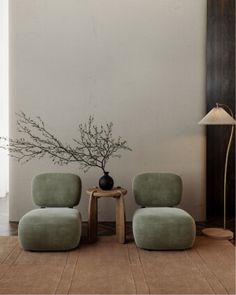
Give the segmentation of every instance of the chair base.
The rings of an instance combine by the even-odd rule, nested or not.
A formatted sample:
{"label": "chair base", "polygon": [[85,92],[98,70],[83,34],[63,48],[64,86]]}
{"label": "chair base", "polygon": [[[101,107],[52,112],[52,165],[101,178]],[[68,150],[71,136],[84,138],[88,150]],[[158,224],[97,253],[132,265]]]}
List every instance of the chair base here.
{"label": "chair base", "polygon": [[18,231],[18,235],[20,243],[23,249],[33,251],[62,251],[69,250],[73,249],[77,247],[79,243],[81,235],[81,216],[77,209],[69,208],[44,208],[42,209],[36,209],[29,212],[22,217],[19,223]]}
{"label": "chair base", "polygon": [[151,250],[182,250],[190,248],[193,246],[195,240],[196,228],[195,223],[193,219],[188,213],[181,209],[177,208],[173,208],[163,207],[155,208],[147,208],[139,209],[135,212],[133,220],[133,232],[136,245],[141,248]]}

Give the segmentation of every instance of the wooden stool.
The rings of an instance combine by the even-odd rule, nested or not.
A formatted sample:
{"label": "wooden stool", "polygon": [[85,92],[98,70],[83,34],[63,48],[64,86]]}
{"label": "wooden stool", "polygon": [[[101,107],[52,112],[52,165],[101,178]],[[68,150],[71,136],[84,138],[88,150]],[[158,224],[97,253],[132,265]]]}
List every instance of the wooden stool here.
{"label": "wooden stool", "polygon": [[127,193],[127,190],[123,188],[117,187],[116,187],[111,190],[104,190],[97,188],[91,188],[86,191],[86,192],[89,196],[88,221],[88,238],[91,243],[96,241],[97,237],[97,202],[98,198],[103,197],[111,198],[110,197],[117,199],[116,200],[116,233],[117,241],[120,243],[125,243],[125,214],[124,195],[128,194]]}

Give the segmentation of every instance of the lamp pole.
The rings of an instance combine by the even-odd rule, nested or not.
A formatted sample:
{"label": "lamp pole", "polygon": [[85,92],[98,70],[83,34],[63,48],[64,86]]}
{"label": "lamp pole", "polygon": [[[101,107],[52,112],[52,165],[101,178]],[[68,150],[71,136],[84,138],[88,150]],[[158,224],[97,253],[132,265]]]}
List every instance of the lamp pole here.
{"label": "lamp pole", "polygon": [[[224,176],[224,229],[226,229],[226,197],[227,187],[226,189],[227,183],[227,173],[228,161],[229,153],[231,145],[234,132],[234,130],[235,128],[233,124],[231,127],[231,131],[227,148],[225,159]],[[216,103],[217,107],[223,107],[227,109],[230,113],[230,115],[234,118],[233,112],[232,111],[227,105],[223,104]]]}

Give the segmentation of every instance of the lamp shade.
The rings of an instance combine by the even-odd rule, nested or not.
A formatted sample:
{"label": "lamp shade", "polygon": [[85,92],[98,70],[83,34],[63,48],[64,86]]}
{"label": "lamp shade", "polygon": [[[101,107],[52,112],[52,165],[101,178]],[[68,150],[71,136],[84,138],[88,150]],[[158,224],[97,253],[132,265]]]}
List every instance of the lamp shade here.
{"label": "lamp shade", "polygon": [[231,116],[221,107],[217,106],[218,107],[214,107],[210,112],[209,111],[206,115],[198,124],[205,125],[234,125],[236,124],[236,120]]}

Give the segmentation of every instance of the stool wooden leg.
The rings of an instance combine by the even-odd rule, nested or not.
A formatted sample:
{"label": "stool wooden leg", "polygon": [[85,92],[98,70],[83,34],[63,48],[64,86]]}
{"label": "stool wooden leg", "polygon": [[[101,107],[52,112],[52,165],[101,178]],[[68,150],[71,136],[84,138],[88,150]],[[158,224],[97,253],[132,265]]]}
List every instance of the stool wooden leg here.
{"label": "stool wooden leg", "polygon": [[116,233],[117,241],[120,243],[125,243],[126,238],[125,221],[125,210],[123,194],[121,193],[120,197],[116,198]]}
{"label": "stool wooden leg", "polygon": [[88,214],[88,241],[92,243],[96,241],[97,237],[97,198],[92,195],[94,194],[91,193],[89,201]]}

